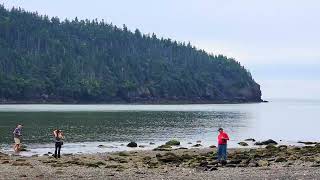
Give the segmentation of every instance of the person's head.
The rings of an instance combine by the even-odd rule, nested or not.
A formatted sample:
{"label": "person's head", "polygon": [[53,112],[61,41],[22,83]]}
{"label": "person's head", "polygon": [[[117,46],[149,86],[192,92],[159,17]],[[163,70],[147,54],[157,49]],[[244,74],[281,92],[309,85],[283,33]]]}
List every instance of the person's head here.
{"label": "person's head", "polygon": [[56,129],[56,134],[60,134],[58,133],[62,132],[58,129]]}
{"label": "person's head", "polygon": [[220,133],[224,132],[223,131],[223,128],[219,128],[218,131]]}
{"label": "person's head", "polygon": [[19,125],[18,123],[17,128],[21,129],[23,127],[20,123]]}

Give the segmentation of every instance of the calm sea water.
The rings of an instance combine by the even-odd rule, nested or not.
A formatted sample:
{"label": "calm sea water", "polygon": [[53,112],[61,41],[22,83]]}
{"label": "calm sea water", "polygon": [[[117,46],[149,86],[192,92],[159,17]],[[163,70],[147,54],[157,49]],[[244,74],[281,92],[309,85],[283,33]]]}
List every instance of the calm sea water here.
{"label": "calm sea water", "polygon": [[[200,139],[204,147],[216,144],[217,128],[222,126],[231,137],[230,146],[235,148],[238,142],[246,138],[254,138],[258,140],[272,139],[287,144],[294,144],[299,140],[320,141],[319,127],[320,123],[318,115],[320,111],[320,101],[294,100],[275,100],[268,103],[238,104],[184,105],[0,105],[0,141],[3,151],[10,151],[13,141],[12,132],[18,122],[23,124],[23,142],[31,151],[24,154],[42,154],[51,151],[53,147],[52,132],[56,127],[65,131],[66,141],[63,149],[63,153],[84,153],[128,150],[125,146],[129,141],[135,141],[146,147],[140,149],[151,149],[171,139],[177,139],[182,142],[182,146],[190,147],[189,141],[194,144]],[[96,147],[101,144],[106,146],[103,148]],[[150,146],[150,141],[157,144]]]}

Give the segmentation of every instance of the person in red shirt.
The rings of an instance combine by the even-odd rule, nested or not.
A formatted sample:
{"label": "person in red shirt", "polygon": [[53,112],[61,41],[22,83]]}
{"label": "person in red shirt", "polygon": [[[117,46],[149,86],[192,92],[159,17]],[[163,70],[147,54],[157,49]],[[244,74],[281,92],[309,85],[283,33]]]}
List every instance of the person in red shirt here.
{"label": "person in red shirt", "polygon": [[227,142],[229,139],[229,138],[228,134],[224,132],[222,128],[219,128],[218,131],[219,131],[218,140],[218,160],[221,164],[225,164],[225,163],[227,159]]}

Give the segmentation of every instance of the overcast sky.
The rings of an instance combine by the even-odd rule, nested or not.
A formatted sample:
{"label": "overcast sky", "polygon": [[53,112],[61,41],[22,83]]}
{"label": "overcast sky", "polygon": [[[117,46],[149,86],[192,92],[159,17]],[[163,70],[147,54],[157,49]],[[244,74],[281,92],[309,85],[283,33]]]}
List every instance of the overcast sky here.
{"label": "overcast sky", "polygon": [[61,19],[78,17],[80,19],[101,19],[118,26],[125,24],[132,30],[138,28],[144,33],[156,33],[158,37],[168,37],[176,40],[189,42],[198,47],[214,54],[223,54],[239,61],[252,72],[254,78],[261,86],[264,99],[279,98],[320,98],[320,1],[314,0],[189,0],[113,0],[42,0],[0,0],[7,8],[16,7],[21,7],[29,11],[34,11],[51,16],[57,16]]}

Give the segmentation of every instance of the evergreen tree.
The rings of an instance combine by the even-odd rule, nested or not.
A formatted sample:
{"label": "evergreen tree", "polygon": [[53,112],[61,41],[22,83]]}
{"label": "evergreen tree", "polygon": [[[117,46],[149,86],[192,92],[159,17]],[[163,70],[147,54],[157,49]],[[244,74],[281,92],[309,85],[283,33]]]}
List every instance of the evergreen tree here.
{"label": "evergreen tree", "polygon": [[81,20],[77,19],[60,21],[56,16],[50,19],[46,16],[41,16],[36,13],[28,12],[21,9],[13,9],[9,11],[0,5],[0,100],[5,101],[50,102],[113,102],[117,101],[136,102],[148,101],[159,102],[171,101],[200,102],[254,102],[261,101],[261,94],[259,85],[254,81],[250,73],[234,59],[219,55],[211,55],[202,50],[197,49],[189,43],[179,42],[169,39],[158,38],[153,32],[152,36],[141,33],[137,28],[133,34],[124,24],[121,29],[111,24],[96,20]]}

